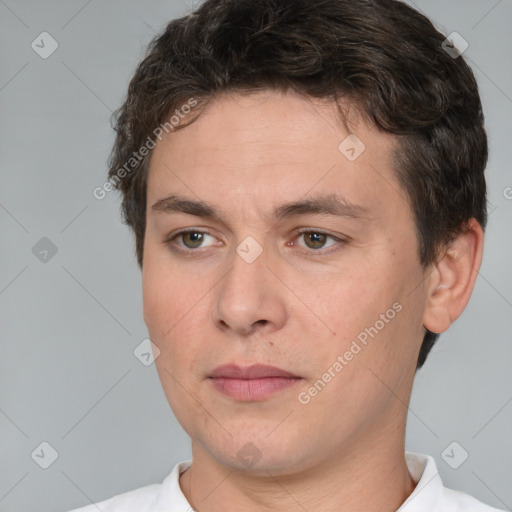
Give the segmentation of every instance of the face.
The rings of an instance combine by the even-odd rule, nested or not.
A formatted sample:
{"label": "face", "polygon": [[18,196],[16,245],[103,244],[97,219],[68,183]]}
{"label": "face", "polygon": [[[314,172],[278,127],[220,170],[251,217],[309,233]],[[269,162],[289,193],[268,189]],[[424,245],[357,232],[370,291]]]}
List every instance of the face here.
{"label": "face", "polygon": [[216,98],[194,123],[161,139],[154,150],[149,170],[143,268],[144,317],[151,339],[161,352],[155,363],[169,404],[197,450],[227,466],[253,472],[304,470],[366,446],[403,426],[418,353],[424,333],[422,320],[425,306],[424,273],[418,261],[414,220],[407,200],[394,175],[392,157],[396,139],[367,124],[353,109],[346,115],[349,128],[342,123],[334,104],[271,91],[247,96],[231,95]]}

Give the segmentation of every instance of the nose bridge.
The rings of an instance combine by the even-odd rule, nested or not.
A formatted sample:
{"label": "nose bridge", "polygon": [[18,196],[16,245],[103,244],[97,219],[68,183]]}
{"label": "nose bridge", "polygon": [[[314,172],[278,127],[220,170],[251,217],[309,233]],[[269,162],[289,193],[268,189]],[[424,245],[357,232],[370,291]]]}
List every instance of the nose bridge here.
{"label": "nose bridge", "polygon": [[230,269],[221,283],[216,299],[217,303],[214,309],[215,323],[232,329],[240,333],[249,333],[257,322],[265,324],[270,323],[278,326],[283,323],[285,309],[281,293],[273,283],[275,279],[267,266],[270,266],[269,251],[264,249],[253,237],[246,237],[237,247],[232,256]]}

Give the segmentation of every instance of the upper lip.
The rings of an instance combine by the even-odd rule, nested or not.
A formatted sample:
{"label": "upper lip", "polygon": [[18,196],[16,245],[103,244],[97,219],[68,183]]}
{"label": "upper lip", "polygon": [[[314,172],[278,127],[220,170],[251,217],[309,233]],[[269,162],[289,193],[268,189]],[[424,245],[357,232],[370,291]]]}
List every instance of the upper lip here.
{"label": "upper lip", "polygon": [[297,378],[297,376],[279,368],[267,365],[257,364],[245,367],[243,367],[231,364],[227,364],[218,367],[211,373],[210,378],[252,379],[256,379],[272,377]]}

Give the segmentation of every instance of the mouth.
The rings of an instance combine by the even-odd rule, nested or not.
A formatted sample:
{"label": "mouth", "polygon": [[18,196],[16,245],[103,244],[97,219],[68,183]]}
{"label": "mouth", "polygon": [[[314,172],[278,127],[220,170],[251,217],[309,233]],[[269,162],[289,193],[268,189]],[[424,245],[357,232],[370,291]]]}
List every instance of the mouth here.
{"label": "mouth", "polygon": [[248,367],[242,367],[235,365],[224,365],[216,368],[208,378],[216,390],[236,400],[249,402],[265,400],[272,395],[295,385],[303,379],[277,367],[256,364]]}

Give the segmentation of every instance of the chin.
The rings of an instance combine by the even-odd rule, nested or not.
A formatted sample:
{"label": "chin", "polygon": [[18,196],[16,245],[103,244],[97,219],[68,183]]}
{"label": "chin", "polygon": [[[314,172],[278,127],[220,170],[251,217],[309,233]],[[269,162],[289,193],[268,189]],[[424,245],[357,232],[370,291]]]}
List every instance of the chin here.
{"label": "chin", "polygon": [[305,470],[321,460],[315,461],[316,457],[312,457],[304,449],[304,437],[291,437],[291,433],[283,429],[281,433],[274,432],[268,436],[268,429],[260,429],[259,435],[253,429],[251,436],[247,431],[243,436],[238,429],[238,435],[230,436],[224,435],[217,439],[210,437],[204,438],[197,444],[212,458],[224,466],[236,472],[250,474],[254,476],[282,475]]}

